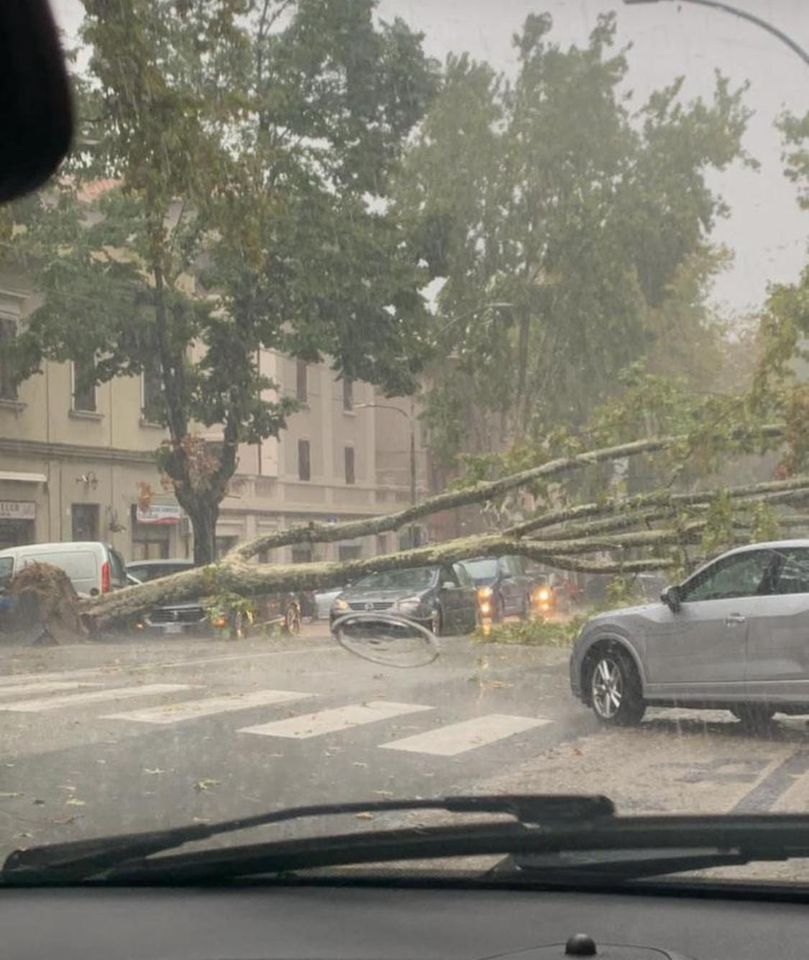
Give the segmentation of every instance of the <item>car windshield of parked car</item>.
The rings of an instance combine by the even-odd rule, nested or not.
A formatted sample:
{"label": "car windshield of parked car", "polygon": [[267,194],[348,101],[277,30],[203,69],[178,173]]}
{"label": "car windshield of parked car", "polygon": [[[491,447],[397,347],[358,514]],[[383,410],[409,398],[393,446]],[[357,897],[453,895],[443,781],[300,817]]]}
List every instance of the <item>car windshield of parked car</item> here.
{"label": "car windshield of parked car", "polygon": [[[199,843],[204,848],[467,821],[458,812],[369,810],[363,804],[473,795],[604,794],[626,815],[806,813],[809,805],[809,8],[808,0],[507,0],[49,0],[62,35],[76,108],[72,150],[42,189],[0,208],[0,863],[13,850],[225,820],[327,802],[360,804],[348,814],[270,823]],[[726,866],[727,875],[809,882],[809,861]]]}
{"label": "car windshield of parked car", "polygon": [[492,580],[497,576],[498,570],[498,559],[486,558],[484,559],[473,560],[464,562],[464,566],[473,579],[477,581]]}
{"label": "car windshield of parked car", "polygon": [[354,592],[365,592],[379,590],[423,590],[428,588],[436,581],[438,574],[437,568],[429,567],[423,567],[401,570],[395,570],[372,574],[357,581],[348,589]]}

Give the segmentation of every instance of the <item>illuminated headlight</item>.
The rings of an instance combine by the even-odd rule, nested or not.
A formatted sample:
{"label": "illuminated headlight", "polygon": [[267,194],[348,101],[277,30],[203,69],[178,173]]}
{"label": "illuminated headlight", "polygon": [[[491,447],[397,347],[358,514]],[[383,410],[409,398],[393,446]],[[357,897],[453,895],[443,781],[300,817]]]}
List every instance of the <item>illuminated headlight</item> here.
{"label": "illuminated headlight", "polygon": [[551,598],[550,590],[546,587],[539,587],[534,594],[534,600],[538,603],[548,603]]}
{"label": "illuminated headlight", "polygon": [[220,629],[225,627],[228,625],[228,621],[227,617],[223,616],[217,616],[212,622],[213,627]]}
{"label": "illuminated headlight", "polygon": [[337,598],[333,603],[332,608],[333,613],[341,613],[349,610],[350,606],[348,602],[341,598]]}
{"label": "illuminated headlight", "polygon": [[487,586],[477,588],[478,596],[481,601],[490,600],[493,594],[492,588]]}
{"label": "illuminated headlight", "polygon": [[418,595],[397,600],[394,604],[394,609],[406,614],[413,614],[417,612],[421,605],[421,599]]}

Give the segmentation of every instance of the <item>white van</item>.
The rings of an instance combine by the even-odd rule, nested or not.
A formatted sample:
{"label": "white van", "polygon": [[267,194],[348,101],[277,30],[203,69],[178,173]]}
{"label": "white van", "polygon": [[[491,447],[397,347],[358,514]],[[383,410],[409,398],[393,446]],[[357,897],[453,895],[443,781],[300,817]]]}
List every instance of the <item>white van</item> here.
{"label": "white van", "polygon": [[35,544],[8,548],[0,551],[0,587],[5,584],[21,569],[30,563],[39,562],[51,564],[64,570],[78,594],[85,596],[96,596],[127,585],[125,565],[121,555],[106,543],[89,541],[85,542],[62,542]]}

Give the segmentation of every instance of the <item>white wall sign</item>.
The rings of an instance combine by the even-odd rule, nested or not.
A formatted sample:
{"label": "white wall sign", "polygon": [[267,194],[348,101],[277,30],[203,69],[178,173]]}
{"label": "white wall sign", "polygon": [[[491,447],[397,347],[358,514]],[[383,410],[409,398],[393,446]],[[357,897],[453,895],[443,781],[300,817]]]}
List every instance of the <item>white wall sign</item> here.
{"label": "white wall sign", "polygon": [[23,520],[34,520],[36,515],[36,504],[32,501],[6,501],[0,500],[0,519]]}
{"label": "white wall sign", "polygon": [[142,509],[139,505],[136,510],[136,518],[138,523],[148,524],[174,525],[179,524],[182,515],[180,505],[160,504],[151,504],[148,509]]}

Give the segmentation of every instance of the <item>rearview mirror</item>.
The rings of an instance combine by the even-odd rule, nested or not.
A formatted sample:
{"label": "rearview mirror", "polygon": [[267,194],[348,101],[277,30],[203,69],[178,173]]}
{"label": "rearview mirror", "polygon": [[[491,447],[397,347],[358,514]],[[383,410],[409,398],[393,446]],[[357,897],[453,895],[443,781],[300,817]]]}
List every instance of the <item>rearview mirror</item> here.
{"label": "rearview mirror", "polygon": [[679,586],[673,585],[664,589],[660,596],[661,601],[673,612],[678,612],[681,607],[681,599]]}
{"label": "rearview mirror", "polygon": [[0,4],[0,128],[4,131],[0,148],[0,203],[12,200],[40,186],[55,170],[69,148],[72,131],[72,105],[64,59],[47,0],[3,0]]}

